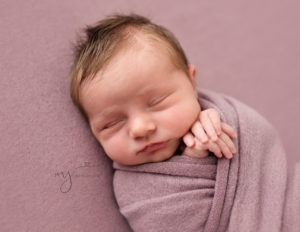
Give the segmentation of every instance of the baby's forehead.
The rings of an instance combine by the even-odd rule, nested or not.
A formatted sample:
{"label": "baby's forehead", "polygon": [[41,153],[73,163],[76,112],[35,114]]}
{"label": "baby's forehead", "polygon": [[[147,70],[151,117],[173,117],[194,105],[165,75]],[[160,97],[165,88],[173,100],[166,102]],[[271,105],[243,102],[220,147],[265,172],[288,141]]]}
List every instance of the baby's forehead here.
{"label": "baby's forehead", "polygon": [[[137,40],[131,42],[123,46],[114,52],[114,53],[110,58],[101,68],[92,79],[96,78],[97,79],[101,78],[105,73],[110,72],[118,72],[122,69],[128,69],[128,68],[136,65],[141,62],[147,62],[148,58],[154,59],[158,61],[163,60],[167,60],[173,66],[174,62],[172,57],[169,51],[165,46],[165,45],[155,41],[149,41],[144,38],[137,38]],[[129,66],[119,65],[126,62],[126,63]]]}
{"label": "baby's forehead", "polygon": [[[93,78],[88,78],[82,83],[81,90],[84,89],[88,92],[93,90],[95,85],[100,85],[108,87],[106,88],[114,87],[116,82],[122,83],[126,86],[131,84],[128,83],[133,83],[140,82],[141,86],[143,85],[142,80],[145,80],[141,77],[146,75],[149,79],[157,75],[157,73],[163,73],[165,74],[171,72],[175,69],[177,69],[172,62],[168,53],[167,50],[162,48],[157,45],[146,42],[143,39],[138,41],[139,44],[135,44],[134,46],[128,46],[118,51],[103,68],[99,70]],[[164,78],[160,77],[160,82],[164,82]]]}
{"label": "baby's forehead", "polygon": [[[132,33],[127,41],[117,47],[110,58],[92,78],[87,78],[82,84],[80,89],[88,87],[88,89],[93,88],[93,86],[99,84],[99,81],[106,85],[101,80],[106,78],[105,76],[121,76],[122,72],[132,68],[134,69],[137,65],[137,62],[143,62],[144,65],[147,61],[146,57],[151,57],[152,60],[161,61],[167,61],[168,65],[164,65],[173,68],[177,65],[174,65],[174,56],[173,59],[169,48],[167,42],[161,39],[154,35],[138,32],[140,33]],[[167,62],[160,62],[165,63]]]}

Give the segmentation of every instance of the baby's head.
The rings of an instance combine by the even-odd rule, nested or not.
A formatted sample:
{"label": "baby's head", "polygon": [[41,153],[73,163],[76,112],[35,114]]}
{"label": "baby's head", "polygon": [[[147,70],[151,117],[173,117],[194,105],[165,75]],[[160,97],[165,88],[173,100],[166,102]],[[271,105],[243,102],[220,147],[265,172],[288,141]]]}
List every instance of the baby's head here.
{"label": "baby's head", "polygon": [[168,30],[151,22],[146,18],[136,15],[118,15],[103,20],[86,30],[87,39],[79,44],[72,70],[71,93],[72,99],[86,118],[95,137],[100,142],[106,153],[111,159],[121,164],[130,165],[162,161],[171,157],[177,149],[183,135],[185,135],[197,118],[200,112],[200,107],[195,89],[195,77],[196,71],[194,66],[188,63],[185,55],[178,41]]}

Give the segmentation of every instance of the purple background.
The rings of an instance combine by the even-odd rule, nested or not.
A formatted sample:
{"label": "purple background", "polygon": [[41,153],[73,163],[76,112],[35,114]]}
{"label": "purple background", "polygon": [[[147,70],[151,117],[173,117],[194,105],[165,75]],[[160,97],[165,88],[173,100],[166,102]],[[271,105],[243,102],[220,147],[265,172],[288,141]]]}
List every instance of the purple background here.
{"label": "purple background", "polygon": [[0,5],[0,102],[1,106],[0,173],[0,219],[1,231],[129,231],[118,211],[112,195],[110,161],[101,155],[102,150],[90,133],[83,119],[72,104],[69,95],[69,78],[68,74],[72,58],[71,43],[75,41],[76,34],[84,25],[92,23],[112,13],[124,13],[135,12],[149,17],[155,22],[163,25],[172,30],[181,42],[191,63],[195,64],[198,70],[198,82],[200,86],[233,96],[253,107],[270,121],[279,132],[287,152],[290,165],[299,160],[300,143],[298,138],[300,111],[299,75],[300,71],[300,26],[299,1],[274,1],[263,0],[245,1],[231,0],[214,2],[207,0],[176,1],[172,0],[159,1],[147,0],[114,1],[98,0],[51,0],[43,1],[37,0],[17,1],[1,0]]}

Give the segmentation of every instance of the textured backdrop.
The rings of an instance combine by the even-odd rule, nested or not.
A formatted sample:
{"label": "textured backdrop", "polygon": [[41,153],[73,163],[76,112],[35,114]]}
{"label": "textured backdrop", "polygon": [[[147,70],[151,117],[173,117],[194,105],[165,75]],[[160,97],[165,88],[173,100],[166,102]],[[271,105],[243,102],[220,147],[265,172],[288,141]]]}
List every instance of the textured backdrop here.
{"label": "textured backdrop", "polygon": [[79,29],[112,13],[126,13],[135,12],[149,17],[155,22],[165,26],[175,33],[186,52],[190,62],[195,64],[198,70],[197,78],[200,86],[233,96],[253,107],[270,121],[280,133],[287,152],[290,165],[299,160],[300,141],[298,136],[300,129],[300,103],[299,83],[300,69],[300,26],[299,1],[259,0],[249,1],[231,0],[225,1],[195,0],[187,1],[121,0],[117,1],[95,0],[26,0],[0,0],[0,7],[0,129],[1,133],[0,144],[0,217],[1,231],[59,231],[69,232],[90,231],[129,231],[126,223],[119,214],[112,195],[111,180],[111,162],[101,154],[102,150],[90,133],[87,126],[71,102],[69,95],[69,78],[68,74],[72,58],[71,45],[74,42]]}

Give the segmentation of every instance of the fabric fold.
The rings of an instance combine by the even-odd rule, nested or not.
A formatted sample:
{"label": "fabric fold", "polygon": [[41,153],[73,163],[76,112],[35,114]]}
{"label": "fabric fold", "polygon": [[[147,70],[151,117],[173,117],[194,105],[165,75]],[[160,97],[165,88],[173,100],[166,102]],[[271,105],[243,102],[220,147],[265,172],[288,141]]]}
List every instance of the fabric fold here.
{"label": "fabric fold", "polygon": [[199,227],[203,229],[212,205],[217,167],[217,159],[212,156],[202,159],[192,158],[184,155],[178,156],[177,155],[165,162],[152,163],[136,166],[123,166],[115,163],[114,186],[115,195],[121,212],[128,221],[131,227],[135,231],[199,231]]}

